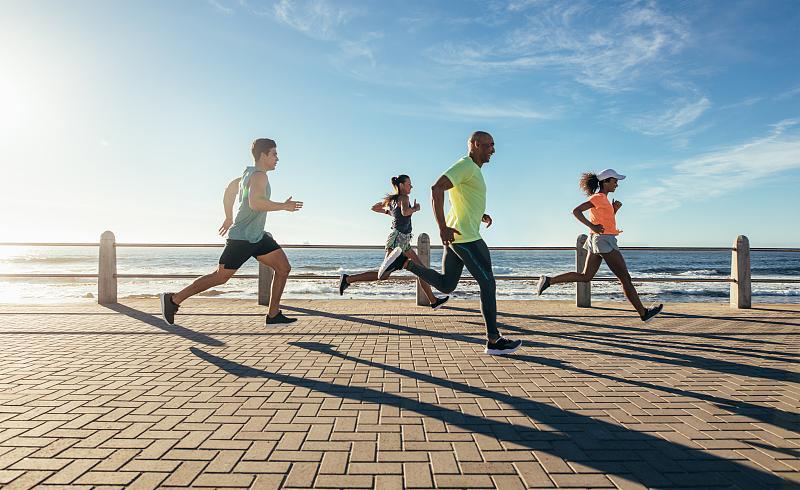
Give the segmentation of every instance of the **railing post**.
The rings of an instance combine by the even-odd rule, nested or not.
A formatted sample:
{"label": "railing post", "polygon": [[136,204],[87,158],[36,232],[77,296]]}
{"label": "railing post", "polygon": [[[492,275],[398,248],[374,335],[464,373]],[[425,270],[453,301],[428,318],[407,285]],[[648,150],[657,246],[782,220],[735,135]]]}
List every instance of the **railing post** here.
{"label": "railing post", "polygon": [[732,252],[731,263],[731,278],[733,281],[730,285],[730,308],[747,309],[751,308],[751,275],[750,252],[749,239],[743,235],[739,235],[735,240]]}
{"label": "railing post", "polygon": [[258,304],[264,306],[269,306],[271,294],[271,289],[274,276],[274,270],[271,268],[259,262],[258,287]]}
{"label": "railing post", "polygon": [[[591,282],[576,282],[576,294],[575,298],[577,307],[591,307]],[[583,272],[588,253],[584,246],[588,235],[582,234],[577,237],[576,248],[576,272]]]}
{"label": "railing post", "polygon": [[98,304],[112,304],[117,303],[117,280],[116,276],[117,272],[115,240],[115,235],[110,231],[106,231],[101,234],[99,249],[98,278]]}
{"label": "railing post", "polygon": [[[430,237],[425,233],[421,233],[418,237],[417,250],[416,252],[420,260],[425,267],[430,267]],[[417,285],[416,292],[416,304],[419,306],[427,306],[430,304],[422,288],[422,280],[418,277],[415,284]]]}

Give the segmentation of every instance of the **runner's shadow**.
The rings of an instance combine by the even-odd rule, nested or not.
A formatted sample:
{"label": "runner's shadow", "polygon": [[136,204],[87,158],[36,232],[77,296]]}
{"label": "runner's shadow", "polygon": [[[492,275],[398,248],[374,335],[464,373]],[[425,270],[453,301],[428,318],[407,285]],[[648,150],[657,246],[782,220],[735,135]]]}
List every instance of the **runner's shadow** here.
{"label": "runner's shadow", "polygon": [[[582,326],[587,326],[621,331],[661,335],[665,334],[664,330],[594,323],[568,319],[564,316],[525,315],[521,314],[498,311],[498,317],[505,317]],[[741,342],[764,344],[783,345],[783,343],[767,340],[726,336],[725,333],[679,332],[669,332],[669,335],[712,339],[717,340],[727,340]],[[727,317],[686,316],[690,318],[700,318],[741,321],[748,320],[743,318]],[[458,311],[480,313],[477,309],[458,307],[450,307]],[[770,333],[758,335],[800,335],[800,333]],[[661,316],[678,316],[682,314],[661,313]],[[636,315],[631,312],[631,318],[639,321]],[[784,323],[776,323],[780,325],[793,325]],[[759,323],[757,319],[752,323]],[[606,307],[600,307],[596,309],[603,309]],[[629,310],[619,309],[624,312]]]}
{"label": "runner's shadow", "polygon": [[103,305],[104,307],[116,312],[127,316],[157,328],[168,333],[179,336],[192,341],[215,347],[220,347],[225,345],[225,343],[202,333],[194,331],[176,324],[174,325],[168,325],[160,318],[145,312],[117,303],[118,304]]}
{"label": "runner's shadow", "polygon": [[618,352],[574,345],[564,345],[548,344],[539,342],[537,346],[544,347],[562,348],[607,356],[624,358],[717,372],[734,375],[791,382],[800,382],[800,374],[782,369],[738,363],[721,359],[674,352],[636,345],[625,342],[617,342],[580,333],[553,333],[529,330],[524,328],[506,324],[497,324],[501,328],[527,334],[543,336],[562,340],[582,342],[616,348],[621,350],[635,352]]}
{"label": "runner's shadow", "polygon": [[640,432],[574,412],[569,412],[547,404],[409,370],[346,355],[335,350],[328,344],[311,342],[293,344],[296,346],[413,379],[475,396],[494,400],[502,406],[508,405],[534,423],[545,424],[550,430],[542,431],[531,425],[521,425],[462,412],[458,410],[363,386],[351,386],[262,370],[222,358],[192,347],[191,352],[200,358],[235,376],[268,379],[354,401],[389,405],[435,419],[470,432],[481,434],[505,442],[512,447],[545,452],[567,461],[576,462],[608,474],[625,474],[625,478],[639,481],[646,486],[657,487],[690,485],[703,487],[743,485],[747,488],[768,486],[777,487],[786,484],[776,475],[657,437],[645,432]]}
{"label": "runner's shadow", "polygon": [[290,311],[328,318],[348,321],[378,327],[401,331],[415,335],[431,337],[446,340],[457,340],[462,342],[480,345],[485,344],[486,340],[482,338],[477,338],[462,334],[450,332],[438,332],[420,329],[415,327],[405,326],[395,324],[346,314],[337,314],[324,311],[293,306],[282,305],[282,309]]}

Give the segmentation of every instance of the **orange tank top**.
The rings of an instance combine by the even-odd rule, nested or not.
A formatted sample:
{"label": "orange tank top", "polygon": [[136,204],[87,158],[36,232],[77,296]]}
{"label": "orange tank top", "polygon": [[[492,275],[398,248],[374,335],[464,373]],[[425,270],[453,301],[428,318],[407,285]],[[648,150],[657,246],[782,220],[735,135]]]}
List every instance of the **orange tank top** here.
{"label": "orange tank top", "polygon": [[598,193],[591,196],[588,200],[595,206],[589,209],[589,221],[593,224],[598,224],[602,225],[604,229],[603,234],[618,235],[623,231],[617,229],[616,224],[614,209],[606,194],[602,193]]}

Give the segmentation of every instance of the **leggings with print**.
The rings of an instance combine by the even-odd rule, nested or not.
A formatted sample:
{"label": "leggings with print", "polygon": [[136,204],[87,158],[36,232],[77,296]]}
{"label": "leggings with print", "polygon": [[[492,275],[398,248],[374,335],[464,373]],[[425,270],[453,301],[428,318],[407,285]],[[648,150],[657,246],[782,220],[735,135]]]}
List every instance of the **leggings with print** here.
{"label": "leggings with print", "polygon": [[441,292],[447,294],[455,290],[465,266],[478,283],[480,288],[481,310],[486,326],[488,339],[493,340],[500,336],[496,323],[497,310],[496,305],[496,283],[493,274],[489,249],[483,239],[466,243],[452,243],[444,249],[442,274],[409,261],[408,270]]}

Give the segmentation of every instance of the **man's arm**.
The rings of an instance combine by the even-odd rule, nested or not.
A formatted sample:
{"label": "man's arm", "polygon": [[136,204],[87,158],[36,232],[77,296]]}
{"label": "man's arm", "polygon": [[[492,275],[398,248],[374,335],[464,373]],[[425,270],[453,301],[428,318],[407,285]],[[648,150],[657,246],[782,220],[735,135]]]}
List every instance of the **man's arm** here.
{"label": "man's arm", "polygon": [[440,236],[444,245],[447,245],[454,240],[454,234],[461,234],[458,230],[447,227],[444,211],[444,192],[454,187],[448,176],[442,175],[434,184],[431,188],[432,202],[432,206],[435,218],[440,230]]}
{"label": "man's arm", "polygon": [[219,231],[220,236],[224,236],[233,223],[233,207],[238,190],[241,177],[239,177],[231,181],[226,188],[224,193],[223,200],[225,219],[218,231]]}
{"label": "man's arm", "polygon": [[281,210],[293,212],[298,210],[303,207],[303,202],[291,200],[291,196],[284,202],[275,202],[268,199],[266,193],[267,176],[264,173],[258,172],[251,175],[249,186],[249,205],[252,210],[262,212],[279,211]]}

